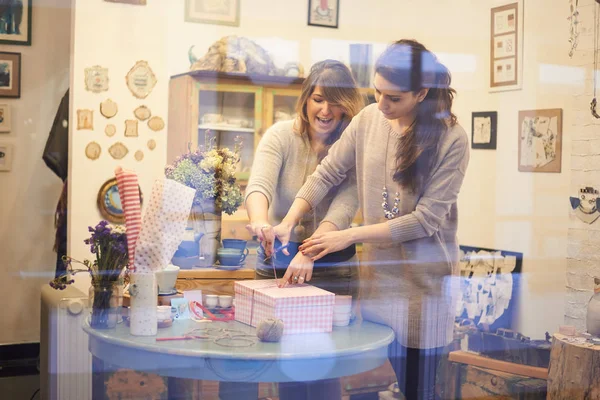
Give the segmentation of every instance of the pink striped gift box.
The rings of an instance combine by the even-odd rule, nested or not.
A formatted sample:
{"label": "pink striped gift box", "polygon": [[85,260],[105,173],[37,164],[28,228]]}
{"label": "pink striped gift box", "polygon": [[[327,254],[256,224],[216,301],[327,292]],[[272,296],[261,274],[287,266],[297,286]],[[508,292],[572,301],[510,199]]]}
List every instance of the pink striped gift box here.
{"label": "pink striped gift box", "polygon": [[138,178],[136,172],[124,170],[118,166],[115,171],[120,199],[125,216],[126,233],[127,237],[128,253],[130,267],[132,270],[134,266],[135,248],[141,227],[141,209],[139,189]]}
{"label": "pink striped gift box", "polygon": [[[252,281],[246,283],[262,282],[271,282],[271,285],[249,287],[244,285],[246,282],[240,282],[236,296],[236,319],[247,324],[250,316],[250,326],[256,326],[263,320],[269,318],[278,318],[284,322],[284,334],[332,332],[333,310],[336,296],[332,293],[307,284],[295,285],[284,288],[277,287],[274,280],[265,281]],[[239,309],[238,303],[243,306],[238,318]]]}

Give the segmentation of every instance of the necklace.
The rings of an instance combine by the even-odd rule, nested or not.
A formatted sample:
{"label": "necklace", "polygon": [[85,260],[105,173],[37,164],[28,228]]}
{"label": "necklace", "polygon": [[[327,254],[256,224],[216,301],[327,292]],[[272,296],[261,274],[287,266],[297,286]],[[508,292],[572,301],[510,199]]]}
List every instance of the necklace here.
{"label": "necklace", "polygon": [[395,192],[394,205],[391,211],[389,206],[388,199],[387,176],[388,172],[387,167],[387,159],[389,147],[390,135],[388,131],[388,136],[386,146],[385,160],[384,169],[384,184],[382,192],[382,199],[383,201],[381,205],[386,219],[391,220],[399,214],[399,207],[398,209],[399,201],[399,192]]}

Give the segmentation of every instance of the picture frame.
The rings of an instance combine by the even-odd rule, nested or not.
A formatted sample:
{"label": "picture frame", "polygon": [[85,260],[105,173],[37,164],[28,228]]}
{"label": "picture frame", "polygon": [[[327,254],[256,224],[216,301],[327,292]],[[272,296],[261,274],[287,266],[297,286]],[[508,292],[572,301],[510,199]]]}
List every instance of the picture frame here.
{"label": "picture frame", "polygon": [[6,172],[11,171],[12,167],[13,149],[13,144],[7,143],[0,143],[0,172]]}
{"label": "picture frame", "polygon": [[185,0],[184,21],[189,22],[211,24],[231,26],[240,26],[240,4],[241,0]]}
{"label": "picture frame", "polygon": [[472,112],[472,126],[471,149],[489,149],[494,150],[496,149],[497,135],[497,112],[493,111],[494,112]]}
{"label": "picture frame", "polygon": [[[459,245],[460,253],[460,274],[461,288],[467,287],[463,281],[476,275],[467,274],[463,269],[465,262],[482,261],[487,264],[493,264],[495,268],[501,257],[510,263],[512,270],[508,271],[499,270],[505,274],[510,274],[512,277],[512,284],[511,297],[507,307],[495,321],[489,326],[490,332],[494,332],[500,328],[510,329],[513,328],[515,314],[518,309],[518,304],[520,301],[520,281],[523,265],[524,253],[473,246]],[[467,310],[463,309],[461,315],[455,315],[459,318],[468,318]],[[477,326],[481,320],[481,314],[472,320]],[[483,258],[480,254],[481,251],[489,253],[488,258]],[[479,253],[477,257],[468,257],[468,254]],[[462,290],[463,294],[468,293],[468,290]]]}
{"label": "picture frame", "polygon": [[0,44],[31,46],[32,42],[32,0],[24,0],[21,2],[13,2],[14,4],[5,6],[3,13],[0,17]]}
{"label": "picture frame", "polygon": [[[102,185],[97,196],[97,206],[99,211],[103,218],[112,223],[121,224],[125,223],[125,215],[121,203],[116,178],[111,178]],[[140,186],[139,190],[140,198],[140,207],[143,203],[143,195]]]}
{"label": "picture frame", "polygon": [[529,110],[519,111],[518,122],[518,170],[521,172],[541,172],[560,173],[562,161],[562,109],[544,109],[540,110]]}
{"label": "picture frame", "polygon": [[104,0],[107,2],[115,3],[119,3],[135,5],[144,5],[144,7],[147,3],[147,0]]}
{"label": "picture frame", "polygon": [[308,0],[308,25],[338,29],[339,20],[339,0]]}
{"label": "picture frame", "polygon": [[3,103],[5,104],[0,104],[0,133],[7,133],[11,132],[11,109],[9,104]]}
{"label": "picture frame", "polygon": [[522,89],[523,61],[524,13],[523,0],[513,0],[507,4],[506,0],[502,1],[496,0],[496,3],[505,3],[491,9],[490,30],[490,92],[496,92]]}
{"label": "picture frame", "polygon": [[7,52],[0,52],[0,98],[20,98],[21,94],[21,53]]}

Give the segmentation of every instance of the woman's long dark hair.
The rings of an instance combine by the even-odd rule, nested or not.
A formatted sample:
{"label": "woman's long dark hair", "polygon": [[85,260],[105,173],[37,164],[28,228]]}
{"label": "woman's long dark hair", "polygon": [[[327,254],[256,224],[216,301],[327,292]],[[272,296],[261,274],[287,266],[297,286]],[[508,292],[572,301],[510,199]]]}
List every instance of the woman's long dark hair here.
{"label": "woman's long dark hair", "polygon": [[400,139],[398,143],[396,155],[396,165],[393,177],[394,181],[416,193],[423,189],[424,180],[431,170],[441,136],[451,127],[457,123],[457,118],[451,111],[455,90],[450,87],[451,77],[449,70],[437,60],[436,56],[420,43],[414,40],[403,39],[394,43],[387,48],[378,59],[375,65],[375,72],[391,83],[405,90],[416,93],[425,88],[429,89],[425,98],[417,107],[417,115],[414,123]]}

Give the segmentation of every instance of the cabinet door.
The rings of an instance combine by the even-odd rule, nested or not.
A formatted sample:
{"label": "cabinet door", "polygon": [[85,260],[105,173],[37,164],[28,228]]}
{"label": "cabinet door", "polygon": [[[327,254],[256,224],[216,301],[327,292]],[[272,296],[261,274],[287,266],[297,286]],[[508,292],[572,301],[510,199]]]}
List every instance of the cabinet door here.
{"label": "cabinet door", "polygon": [[275,123],[279,121],[292,119],[296,117],[296,103],[301,92],[300,89],[288,89],[266,88],[264,94],[264,109],[263,114],[264,128],[265,130]]}
{"label": "cabinet door", "polygon": [[240,162],[235,175],[243,186],[248,180],[254,156],[254,151],[258,141],[256,133],[262,128],[261,114],[262,104],[262,88],[257,86],[224,84],[210,84],[198,83],[198,110],[197,133],[193,139],[192,148],[212,141],[217,147],[227,147],[233,151],[236,137],[240,137],[243,142]]}

